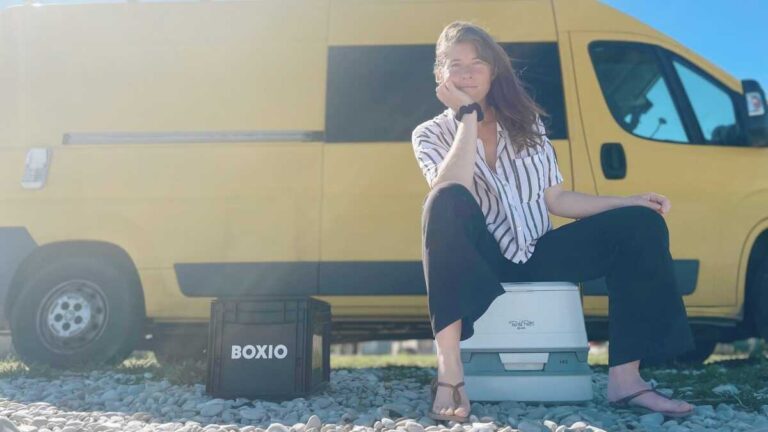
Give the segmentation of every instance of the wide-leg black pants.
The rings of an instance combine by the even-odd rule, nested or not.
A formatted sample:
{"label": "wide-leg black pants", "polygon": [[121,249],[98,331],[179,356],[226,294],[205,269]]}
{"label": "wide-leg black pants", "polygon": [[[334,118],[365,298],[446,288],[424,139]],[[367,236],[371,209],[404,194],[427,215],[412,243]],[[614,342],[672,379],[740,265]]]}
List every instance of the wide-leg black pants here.
{"label": "wide-leg black pants", "polygon": [[630,206],[613,209],[574,221],[549,231],[538,239],[532,256],[525,263],[514,263],[503,256],[497,243],[487,228],[482,210],[467,188],[459,183],[447,182],[434,187],[425,199],[422,220],[422,256],[427,289],[430,319],[434,335],[456,320],[461,319],[461,341],[469,338],[474,332],[473,323],[485,312],[496,297],[504,292],[500,282],[539,281],[567,281],[578,283],[605,276],[609,295],[609,367],[637,360],[665,360],[693,349],[694,343],[684,305],[677,288],[669,246],[669,232],[663,216],[645,206]]}

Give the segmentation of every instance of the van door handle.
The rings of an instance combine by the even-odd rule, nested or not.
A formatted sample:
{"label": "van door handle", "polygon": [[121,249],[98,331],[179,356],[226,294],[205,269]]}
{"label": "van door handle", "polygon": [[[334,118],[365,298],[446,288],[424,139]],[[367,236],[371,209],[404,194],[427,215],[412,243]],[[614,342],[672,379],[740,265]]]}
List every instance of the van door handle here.
{"label": "van door handle", "polygon": [[603,143],[600,152],[601,165],[603,173],[606,179],[622,179],[626,177],[626,163],[625,154],[621,143]]}

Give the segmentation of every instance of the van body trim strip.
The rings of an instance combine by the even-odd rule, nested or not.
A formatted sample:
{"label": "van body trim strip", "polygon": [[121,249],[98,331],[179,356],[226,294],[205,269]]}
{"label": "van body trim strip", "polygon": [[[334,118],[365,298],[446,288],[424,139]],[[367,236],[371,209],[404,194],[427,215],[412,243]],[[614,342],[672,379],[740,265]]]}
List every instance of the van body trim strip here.
{"label": "van body trim strip", "polygon": [[72,132],[63,134],[62,144],[66,145],[87,144],[147,144],[170,143],[204,143],[227,142],[263,142],[292,141],[315,142],[324,140],[324,131],[301,131],[277,130],[279,131],[209,131],[187,132]]}
{"label": "van body trim strip", "polygon": [[[352,295],[356,296],[373,295],[427,295],[422,261],[310,261],[175,263],[174,268],[182,295],[190,297],[224,297],[286,295]],[[698,279],[699,261],[690,259],[675,259],[673,264],[680,295],[690,295],[694,293]],[[583,295],[604,296],[608,294],[604,276],[597,279],[583,282]]]}

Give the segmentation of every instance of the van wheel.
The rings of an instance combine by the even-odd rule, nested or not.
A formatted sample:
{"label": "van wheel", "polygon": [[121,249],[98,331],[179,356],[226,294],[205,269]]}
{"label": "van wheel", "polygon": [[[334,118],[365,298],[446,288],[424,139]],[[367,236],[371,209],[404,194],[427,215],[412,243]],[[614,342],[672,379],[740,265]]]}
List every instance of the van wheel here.
{"label": "van wheel", "polygon": [[36,269],[21,283],[19,295],[12,308],[10,323],[13,346],[20,357],[26,364],[40,364],[54,367],[65,368],[87,365],[114,364],[122,361],[132,352],[141,335],[144,319],[142,300],[138,294],[140,290],[128,275],[112,262],[102,258],[78,258],[61,259]]}
{"label": "van wheel", "polygon": [[764,258],[760,264],[747,278],[747,283],[745,303],[745,318],[749,320],[756,330],[758,335],[768,341],[768,259]]}

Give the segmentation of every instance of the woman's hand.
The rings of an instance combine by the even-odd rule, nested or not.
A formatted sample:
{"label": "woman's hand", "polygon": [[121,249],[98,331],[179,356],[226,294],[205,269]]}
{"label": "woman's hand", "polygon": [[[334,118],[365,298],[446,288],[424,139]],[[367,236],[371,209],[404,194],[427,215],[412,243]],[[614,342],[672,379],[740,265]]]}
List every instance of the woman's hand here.
{"label": "woman's hand", "polygon": [[625,197],[627,205],[638,205],[645,206],[657,211],[664,217],[671,209],[671,203],[666,196],[651,192],[642,194],[634,195]]}
{"label": "woman's hand", "polygon": [[445,105],[450,108],[455,112],[458,112],[460,106],[475,103],[469,95],[455,87],[452,81],[448,78],[446,78],[443,83],[436,88],[436,93],[439,100]]}

